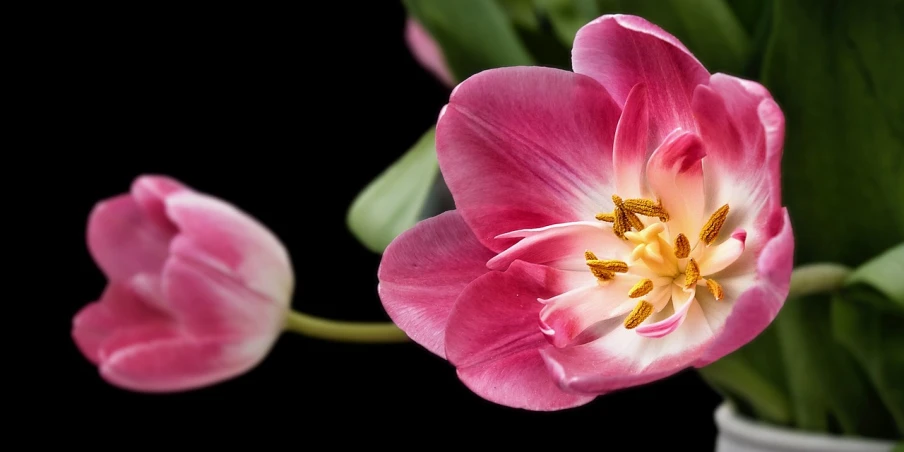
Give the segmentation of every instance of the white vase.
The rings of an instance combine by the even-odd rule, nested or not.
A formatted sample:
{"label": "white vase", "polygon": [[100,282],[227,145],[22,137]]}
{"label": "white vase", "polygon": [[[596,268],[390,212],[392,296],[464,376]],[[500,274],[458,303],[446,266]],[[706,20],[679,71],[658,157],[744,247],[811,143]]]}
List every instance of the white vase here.
{"label": "white vase", "polygon": [[729,403],[723,402],[715,411],[715,421],[718,431],[715,452],[891,452],[896,443],[890,441],[861,438],[854,438],[807,432],[775,426],[751,420],[738,415]]}

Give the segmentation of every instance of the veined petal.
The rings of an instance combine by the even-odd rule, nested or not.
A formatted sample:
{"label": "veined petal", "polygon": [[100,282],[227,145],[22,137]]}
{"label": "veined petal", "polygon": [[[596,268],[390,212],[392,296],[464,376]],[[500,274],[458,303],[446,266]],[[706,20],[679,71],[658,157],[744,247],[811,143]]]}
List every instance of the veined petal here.
{"label": "veined petal", "polygon": [[574,289],[546,300],[541,300],[545,305],[540,313],[541,330],[555,347],[562,347],[569,345],[589,327],[599,322],[618,316],[622,316],[631,311],[638,301],[628,297],[628,291],[640,279],[620,276],[602,285],[593,280],[590,285]]}
{"label": "veined petal", "polygon": [[649,110],[646,85],[639,83],[632,88],[625,102],[624,109],[617,126],[613,150],[613,162],[616,192],[624,198],[650,198],[646,180],[646,165],[650,155],[659,143],[651,141],[649,126]]}
{"label": "veined petal", "polygon": [[706,201],[704,197],[704,184],[702,160],[705,155],[704,147],[699,137],[692,133],[677,130],[668,136],[661,146],[652,154],[647,165],[646,176],[654,196],[660,201],[670,217],[668,225],[670,233],[674,238],[680,231],[689,237],[695,237],[704,223],[704,208]]}
{"label": "veined petal", "polygon": [[745,245],[747,234],[742,228],[733,232],[729,238],[720,244],[706,249],[705,254],[705,258],[699,262],[699,266],[700,274],[707,277],[721,271],[736,261],[741,256],[745,249]]}
{"label": "veined petal", "polygon": [[522,238],[521,240],[488,261],[487,266],[494,270],[503,270],[516,260],[539,264],[544,264],[558,268],[578,271],[583,270],[588,271],[584,251],[591,250],[602,259],[626,259],[631,251],[624,241],[617,238],[611,231],[611,225],[598,221],[586,221],[552,225],[543,228],[519,230],[500,235],[499,239]]}
{"label": "veined petal", "polygon": [[562,391],[548,373],[538,351],[542,347],[549,346],[536,323],[542,305],[536,299],[552,297],[547,286],[536,276],[544,273],[540,267],[518,261],[512,264],[506,272],[490,272],[478,278],[463,291],[452,312],[446,330],[446,356],[457,368],[460,379],[473,391],[487,400],[507,406],[535,410],[557,410],[581,405],[590,401],[593,397],[570,394]]}
{"label": "veined petal", "polygon": [[498,235],[515,230],[590,219],[607,203],[612,191],[612,145],[620,110],[601,86],[588,77],[556,69],[536,67],[509,67],[488,70],[470,77],[455,89],[437,124],[437,154],[440,167],[460,213],[484,245],[498,253],[513,243],[511,239],[495,239]]}
{"label": "veined petal", "polygon": [[[770,217],[771,229],[778,229],[778,233],[773,233],[757,258],[757,274],[759,281],[737,297],[730,315],[717,332],[717,339],[710,348],[695,364],[696,367],[702,367],[734,351],[756,337],[773,321],[787,298],[792,268],[794,242],[790,219],[786,209],[780,209]],[[724,281],[722,286],[730,286],[731,281]],[[726,298],[730,295],[726,289]]]}
{"label": "veined petal", "polygon": [[639,83],[643,83],[647,89],[650,117],[650,134],[659,141],[677,127],[692,132],[697,130],[691,107],[691,99],[695,86],[709,81],[709,73],[693,55],[674,37],[657,26],[639,17],[622,15],[605,15],[582,27],[576,35],[572,52],[572,64],[575,72],[592,77],[605,87],[619,106],[625,106],[630,91]]}
{"label": "veined petal", "polygon": [[113,281],[127,281],[137,273],[158,273],[167,257],[169,243],[174,235],[174,231],[162,228],[148,217],[131,195],[120,195],[101,202],[96,205],[89,216],[87,232],[88,247],[94,260],[107,277]]}
{"label": "veined petal", "polygon": [[383,305],[391,319],[413,340],[439,356],[445,357],[444,340],[446,325],[455,301],[468,284],[488,271],[486,263],[494,254],[479,242],[457,211],[450,211],[422,221],[393,240],[384,252],[378,272],[378,292]]}

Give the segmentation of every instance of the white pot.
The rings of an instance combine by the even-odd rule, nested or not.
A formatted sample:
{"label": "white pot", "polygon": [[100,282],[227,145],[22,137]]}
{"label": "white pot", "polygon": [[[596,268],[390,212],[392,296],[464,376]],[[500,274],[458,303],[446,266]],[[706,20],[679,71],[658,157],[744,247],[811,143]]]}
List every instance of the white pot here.
{"label": "white pot", "polygon": [[715,420],[718,430],[715,452],[890,452],[896,446],[894,442],[873,439],[845,437],[814,433],[779,427],[747,419],[738,415],[730,404],[723,402],[715,412]]}

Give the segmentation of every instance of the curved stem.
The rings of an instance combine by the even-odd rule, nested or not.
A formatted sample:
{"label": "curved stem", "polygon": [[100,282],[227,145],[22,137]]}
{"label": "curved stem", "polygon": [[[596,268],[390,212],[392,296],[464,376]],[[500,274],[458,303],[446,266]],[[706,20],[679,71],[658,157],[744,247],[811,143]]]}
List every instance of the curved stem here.
{"label": "curved stem", "polygon": [[405,333],[392,323],[386,322],[348,322],[323,319],[292,310],[288,314],[285,330],[311,337],[342,342],[371,343],[394,343],[407,342],[409,339]]}
{"label": "curved stem", "polygon": [[846,278],[852,271],[850,268],[843,265],[830,263],[816,263],[814,264],[803,265],[794,269],[792,273],[788,298],[790,299],[820,293],[831,291],[840,288],[844,283]]}

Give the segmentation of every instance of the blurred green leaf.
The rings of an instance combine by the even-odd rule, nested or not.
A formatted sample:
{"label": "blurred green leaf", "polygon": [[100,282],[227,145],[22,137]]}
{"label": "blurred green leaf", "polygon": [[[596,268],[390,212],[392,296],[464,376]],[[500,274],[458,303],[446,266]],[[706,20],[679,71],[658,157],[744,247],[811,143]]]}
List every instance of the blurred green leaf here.
{"label": "blurred green leaf", "polygon": [[348,228],[369,250],[379,253],[399,234],[412,226],[420,219],[439,171],[435,149],[435,128],[430,128],[413,147],[381,174],[362,191],[353,202],[348,212],[346,220]]}
{"label": "blurred green leaf", "polygon": [[536,6],[548,19],[556,35],[561,43],[571,49],[576,34],[579,29],[594,19],[602,15],[597,4],[597,0],[534,0]]}
{"label": "blurred green leaf", "polygon": [[901,2],[897,0],[877,0],[866,2],[850,0],[798,0],[774,2],[773,32],[763,67],[763,81],[786,113],[786,132],[783,162],[784,197],[796,234],[795,252],[798,264],[819,261],[839,262],[853,267],[904,239],[904,86],[899,80],[904,70],[904,33]]}
{"label": "blurred green leaf", "polygon": [[742,75],[747,67],[753,50],[750,36],[725,0],[598,0],[599,9],[603,14],[618,13],[638,15],[654,23],[675,36],[712,72],[723,72],[735,75]]}
{"label": "blurred green leaf", "polygon": [[496,0],[505,11],[515,25],[522,28],[534,30],[539,27],[539,22],[534,4],[534,0]]}
{"label": "blurred green leaf", "polygon": [[847,279],[847,285],[861,284],[870,285],[884,294],[904,312],[904,242],[857,268]]}
{"label": "blurred green leaf", "polygon": [[750,412],[744,414],[778,425],[787,425],[792,423],[793,415],[788,396],[781,358],[781,352],[774,329],[769,328],[742,348],[703,368],[698,369],[702,377],[725,396],[733,401],[738,408]]}
{"label": "blurred green leaf", "polygon": [[897,444],[892,451],[893,452],[904,452],[904,442],[901,442]]}
{"label": "blurred green leaf", "polygon": [[883,402],[870,382],[868,377],[855,360],[835,339],[832,328],[830,295],[822,294],[787,301],[774,323],[779,336],[794,411],[795,427],[803,430],[881,438],[889,433],[891,417],[883,407]]}
{"label": "blurred green leaf", "polygon": [[[835,337],[851,354],[865,371],[897,427],[897,432],[887,432],[885,436],[889,438],[900,438],[904,433],[904,316],[882,311],[873,307],[876,303],[881,303],[885,296],[867,288],[854,288],[834,297],[832,303],[832,326]],[[878,301],[864,301],[864,298],[878,298]]]}
{"label": "blurred green leaf", "polygon": [[452,73],[457,80],[463,80],[480,71],[491,68],[534,64],[534,60],[521,42],[505,11],[498,3],[485,0],[403,0],[408,12],[425,27],[441,48]]}

